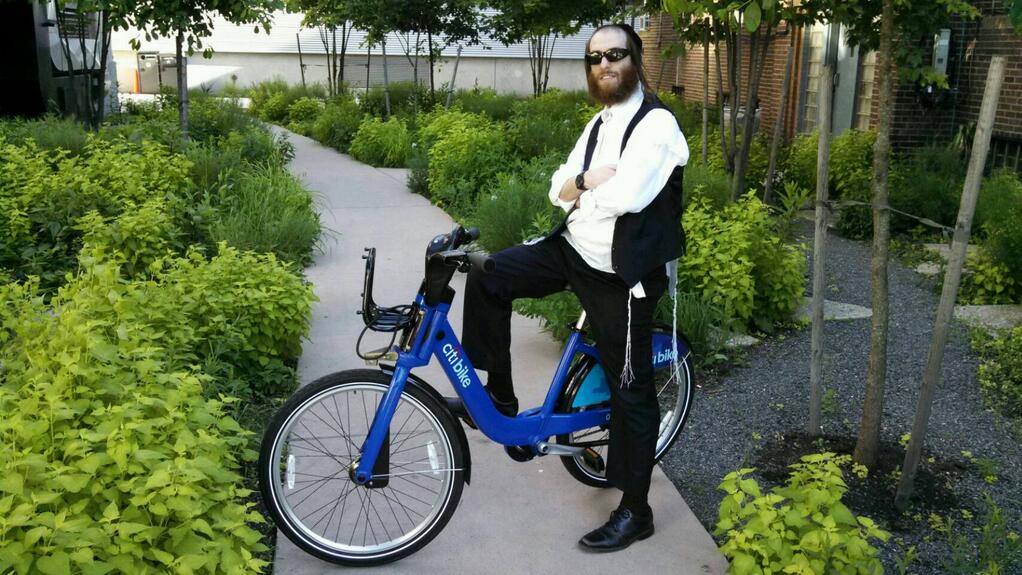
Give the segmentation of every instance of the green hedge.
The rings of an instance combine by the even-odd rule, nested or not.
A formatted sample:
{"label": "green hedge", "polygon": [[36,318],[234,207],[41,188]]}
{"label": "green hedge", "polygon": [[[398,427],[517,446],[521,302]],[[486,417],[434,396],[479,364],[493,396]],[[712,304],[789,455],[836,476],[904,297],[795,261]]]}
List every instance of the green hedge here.
{"label": "green hedge", "polygon": [[588,121],[598,112],[599,108],[590,104],[586,95],[582,92],[563,92],[556,90],[551,90],[537,97],[515,102],[509,122],[508,133],[515,156],[520,159],[528,159],[551,153],[559,153],[565,156],[570,152]]}
{"label": "green hedge", "polygon": [[480,190],[491,182],[497,173],[509,163],[509,149],[505,135],[498,125],[488,125],[471,130],[463,129],[453,130],[433,143],[429,150],[429,168],[428,181],[431,198],[453,216],[462,217],[469,214],[474,210]]}
{"label": "green hedge", "polygon": [[359,105],[350,99],[336,99],[328,102],[322,112],[311,125],[311,136],[319,142],[343,152],[347,152],[356,133],[363,119],[363,114]]}
{"label": "green hedge", "polygon": [[405,121],[395,117],[385,121],[373,116],[366,116],[353,139],[349,150],[352,157],[358,160],[374,166],[391,167],[405,167],[411,143],[411,135]]}
{"label": "green hedge", "polygon": [[253,510],[239,473],[242,463],[256,457],[248,448],[249,436],[229,414],[236,399],[216,395],[214,390],[230,381],[210,367],[225,359],[235,360],[236,374],[257,390],[259,367],[294,356],[298,338],[307,330],[311,290],[270,256],[242,254],[228,248],[209,262],[199,254],[165,260],[166,271],[151,279],[123,281],[117,254],[100,245],[87,247],[81,254],[81,270],[46,307],[34,282],[0,285],[0,326],[5,345],[1,347],[0,418],[0,536],[0,572],[86,573],[166,571],[218,573],[259,572],[266,563],[252,556],[265,549],[251,524],[263,521]]}

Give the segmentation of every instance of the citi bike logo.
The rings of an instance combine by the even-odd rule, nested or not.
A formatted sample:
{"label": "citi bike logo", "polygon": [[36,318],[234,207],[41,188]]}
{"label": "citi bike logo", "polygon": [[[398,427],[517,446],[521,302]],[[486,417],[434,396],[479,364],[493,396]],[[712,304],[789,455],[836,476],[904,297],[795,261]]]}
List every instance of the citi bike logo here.
{"label": "citi bike logo", "polygon": [[677,355],[672,349],[665,349],[667,350],[658,351],[654,352],[653,357],[653,362],[655,365],[664,363],[676,359]]}
{"label": "citi bike logo", "polygon": [[469,368],[462,359],[452,344],[448,343],[443,346],[442,351],[444,355],[457,377],[463,388],[467,388],[471,384],[471,380],[468,374]]}

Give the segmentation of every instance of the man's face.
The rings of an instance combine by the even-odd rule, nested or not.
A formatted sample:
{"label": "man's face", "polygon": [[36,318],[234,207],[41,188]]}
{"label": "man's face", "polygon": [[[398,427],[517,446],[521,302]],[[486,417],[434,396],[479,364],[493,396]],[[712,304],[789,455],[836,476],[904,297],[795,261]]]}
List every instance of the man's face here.
{"label": "man's face", "polygon": [[[610,62],[605,56],[599,64],[592,65],[587,76],[587,81],[590,95],[601,104],[609,106],[626,100],[638,84],[638,75],[630,56],[616,62]],[[624,32],[616,28],[605,28],[594,34],[589,43],[589,52],[604,52],[613,48],[627,49],[627,38]]]}

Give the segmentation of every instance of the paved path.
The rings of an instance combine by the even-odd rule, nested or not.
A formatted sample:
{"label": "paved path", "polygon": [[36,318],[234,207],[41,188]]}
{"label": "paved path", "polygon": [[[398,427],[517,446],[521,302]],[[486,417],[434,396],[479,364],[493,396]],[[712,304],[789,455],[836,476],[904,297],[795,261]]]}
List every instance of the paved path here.
{"label": "paved path", "polygon": [[[554,456],[518,464],[476,430],[467,429],[473,465],[472,482],[464,491],[458,509],[444,531],[422,550],[398,562],[373,569],[347,569],[319,561],[296,548],[285,536],[279,534],[275,570],[279,574],[360,573],[420,573],[455,574],[502,573],[556,574],[578,573],[677,574],[724,574],[728,564],[673,485],[658,467],[654,474],[650,500],[656,516],[657,535],[622,552],[606,555],[586,554],[575,545],[581,535],[604,521],[617,502],[617,491],[588,488],[572,479]],[[365,367],[354,353],[355,341],[363,325],[355,311],[359,306],[364,263],[361,257],[363,246],[377,247],[375,300],[385,306],[408,302],[421,282],[425,246],[434,235],[451,230],[453,223],[446,214],[406,188],[403,170],[374,169],[303,137],[290,134],[297,152],[291,168],[317,196],[322,222],[327,229],[321,253],[306,273],[321,301],[314,306],[310,338],[304,345],[298,372],[303,383],[340,369]],[[516,315],[513,324],[516,389],[524,408],[540,405],[561,349],[534,321]],[[437,366],[416,371],[446,396],[454,393]],[[451,313],[452,325],[461,326],[460,298]],[[453,285],[459,292],[465,278],[459,273]]]}

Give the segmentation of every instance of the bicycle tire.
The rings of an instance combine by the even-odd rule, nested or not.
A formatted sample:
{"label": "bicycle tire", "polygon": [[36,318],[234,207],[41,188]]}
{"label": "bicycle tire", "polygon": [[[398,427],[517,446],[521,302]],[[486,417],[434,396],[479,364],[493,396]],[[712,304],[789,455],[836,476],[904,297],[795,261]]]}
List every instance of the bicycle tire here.
{"label": "bicycle tire", "polygon": [[445,526],[456,509],[464,486],[465,456],[449,412],[427,392],[409,384],[401,394],[390,429],[388,485],[375,489],[354,483],[350,472],[382,394],[389,388],[391,376],[377,370],[349,370],[327,375],[300,389],[273,417],[263,437],[258,469],[261,494],[270,515],[280,531],[303,550],[322,560],[348,566],[367,566],[387,563],[406,557],[429,543]]}
{"label": "bicycle tire", "polygon": [[[675,443],[679,437],[690,410],[695,386],[690,354],[681,353],[678,382],[671,382],[671,362],[660,368],[654,368],[654,380],[658,388],[658,401],[660,405],[661,421],[654,461],[658,462]],[[582,456],[562,456],[561,461],[571,476],[583,484],[598,488],[606,488],[611,486],[603,470],[593,466],[593,458],[587,459]],[[584,356],[570,375],[559,402],[561,409],[567,412],[573,411],[571,405],[583,382],[598,362],[590,356]],[[609,437],[609,425],[556,436],[557,443],[569,445],[579,441],[602,441]],[[606,444],[600,449],[596,449],[600,461],[606,461]],[[596,407],[606,407],[605,403]]]}

